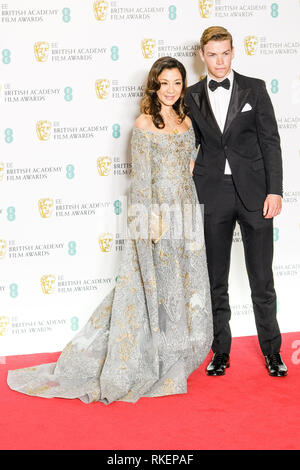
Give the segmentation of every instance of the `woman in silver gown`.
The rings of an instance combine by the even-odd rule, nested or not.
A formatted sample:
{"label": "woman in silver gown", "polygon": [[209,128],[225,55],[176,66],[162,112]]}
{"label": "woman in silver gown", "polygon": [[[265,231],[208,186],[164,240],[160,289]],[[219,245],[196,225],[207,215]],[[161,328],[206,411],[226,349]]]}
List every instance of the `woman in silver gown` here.
{"label": "woman in silver gown", "polygon": [[99,401],[108,404],[115,401],[135,402],[141,397],[153,397],[186,393],[187,378],[204,360],[210,349],[213,337],[211,306],[201,212],[191,173],[192,161],[196,156],[194,133],[183,102],[186,85],[185,69],[181,63],[171,57],[163,57],[154,63],[149,73],[146,91],[141,107],[142,113],[135,123],[131,140],[133,174],[129,196],[129,232],[121,258],[116,285],[96,309],[84,327],[64,348],[57,362],[8,372],[8,384],[11,389],[29,395],[49,398],[56,397],[73,399],[78,398],[85,403]]}

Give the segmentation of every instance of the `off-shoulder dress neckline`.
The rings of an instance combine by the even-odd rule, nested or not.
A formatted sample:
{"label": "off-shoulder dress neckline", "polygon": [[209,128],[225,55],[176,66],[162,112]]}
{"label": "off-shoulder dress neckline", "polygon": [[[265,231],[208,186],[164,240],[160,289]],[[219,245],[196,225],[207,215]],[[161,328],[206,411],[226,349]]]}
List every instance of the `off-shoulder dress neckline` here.
{"label": "off-shoulder dress neckline", "polygon": [[140,131],[143,132],[147,132],[156,135],[160,135],[173,136],[183,135],[189,132],[193,127],[191,124],[190,126],[186,131],[182,132],[174,133],[170,133],[154,131],[149,130],[140,128],[134,126],[133,129],[134,130]]}

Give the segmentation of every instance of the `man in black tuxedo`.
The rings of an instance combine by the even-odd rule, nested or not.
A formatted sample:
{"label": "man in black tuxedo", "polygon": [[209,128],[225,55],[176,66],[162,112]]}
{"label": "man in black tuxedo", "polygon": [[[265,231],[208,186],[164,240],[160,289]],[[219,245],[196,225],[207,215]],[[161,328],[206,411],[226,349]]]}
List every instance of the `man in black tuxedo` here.
{"label": "man in black tuxedo", "polygon": [[207,375],[223,375],[229,364],[231,337],[229,322],[231,314],[228,295],[228,281],[232,240],[236,221],[240,226],[260,347],[265,357],[266,366],[271,376],[285,376],[288,371],[280,356],[281,336],[276,317],[276,295],[274,287],[272,267],[273,249],[273,218],[280,213],[282,204],[282,163],[279,134],[273,109],[264,81],[241,75],[231,69],[231,64],[234,54],[231,35],[224,27],[210,27],[204,31],[201,39],[200,50],[201,59],[205,62],[209,74],[203,80],[188,88],[186,98],[196,137],[196,144],[199,148],[193,171],[193,176],[200,203],[204,205],[204,225],[214,324],[213,358],[207,369]]}

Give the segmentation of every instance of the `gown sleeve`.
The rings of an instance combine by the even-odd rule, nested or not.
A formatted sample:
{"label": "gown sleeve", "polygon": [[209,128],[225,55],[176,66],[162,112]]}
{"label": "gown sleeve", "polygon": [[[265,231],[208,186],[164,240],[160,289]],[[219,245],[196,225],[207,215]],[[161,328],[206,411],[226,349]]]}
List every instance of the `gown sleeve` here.
{"label": "gown sleeve", "polygon": [[[197,136],[194,129],[195,129],[193,123],[193,119],[192,121],[192,126],[194,138],[194,145],[192,146],[191,155],[191,159],[195,162],[197,158],[200,146],[201,146],[200,142],[197,138]],[[191,116],[190,117],[191,119]]]}
{"label": "gown sleeve", "polygon": [[129,215],[130,233],[131,237],[140,240],[150,240],[149,221],[149,217],[151,209],[152,200],[151,177],[151,167],[150,142],[146,132],[138,128],[134,128],[131,143],[132,171],[132,175],[129,199]]}
{"label": "gown sleeve", "polygon": [[197,147],[193,147],[192,150],[191,154],[191,158],[195,163],[198,153],[200,144],[198,144]]}
{"label": "gown sleeve", "polygon": [[128,213],[129,235],[135,244],[138,258],[143,286],[147,302],[149,317],[152,333],[159,333],[158,322],[158,308],[156,290],[156,277],[153,256],[154,243],[152,243],[151,224],[152,188],[151,166],[152,162],[149,136],[147,132],[141,129],[134,128],[131,143],[132,167],[132,177],[129,195],[129,209]]}

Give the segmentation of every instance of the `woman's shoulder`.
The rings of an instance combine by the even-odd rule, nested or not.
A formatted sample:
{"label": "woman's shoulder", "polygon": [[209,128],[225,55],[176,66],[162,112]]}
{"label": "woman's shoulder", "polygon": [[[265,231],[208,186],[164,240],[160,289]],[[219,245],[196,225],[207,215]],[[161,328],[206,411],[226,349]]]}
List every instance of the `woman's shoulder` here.
{"label": "woman's shoulder", "polygon": [[192,122],[189,116],[185,116],[185,120],[184,120],[188,127],[190,128],[192,124]]}
{"label": "woman's shoulder", "polygon": [[141,114],[136,120],[134,124],[134,127],[139,129],[146,130],[152,130],[153,128],[153,123],[151,115]]}

